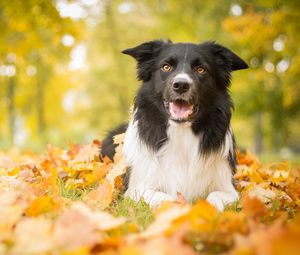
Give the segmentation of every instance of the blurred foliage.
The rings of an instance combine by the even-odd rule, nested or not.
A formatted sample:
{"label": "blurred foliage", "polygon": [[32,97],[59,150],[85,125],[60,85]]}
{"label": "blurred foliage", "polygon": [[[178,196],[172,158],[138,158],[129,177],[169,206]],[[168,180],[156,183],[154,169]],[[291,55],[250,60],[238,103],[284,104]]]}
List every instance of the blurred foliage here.
{"label": "blurred foliage", "polygon": [[300,50],[299,46],[300,4],[297,0],[279,0],[225,1],[169,0],[165,1],[157,0],[78,0],[68,1],[64,0],[48,1],[43,0],[11,1],[0,0],[0,121],[0,147],[9,147],[13,145],[38,148],[49,142],[61,145],[70,142],[80,142],[103,137],[108,129],[128,119],[129,109],[139,84],[135,76],[135,61],[119,53],[124,49],[155,38],[171,39],[175,42],[182,41],[200,42],[207,40],[214,40],[231,48],[251,65],[249,70],[233,73],[232,95],[236,104],[233,123],[239,145],[244,148],[253,149],[257,152],[281,152],[283,156],[289,156],[291,152],[300,153],[300,104],[298,99],[300,95]]}

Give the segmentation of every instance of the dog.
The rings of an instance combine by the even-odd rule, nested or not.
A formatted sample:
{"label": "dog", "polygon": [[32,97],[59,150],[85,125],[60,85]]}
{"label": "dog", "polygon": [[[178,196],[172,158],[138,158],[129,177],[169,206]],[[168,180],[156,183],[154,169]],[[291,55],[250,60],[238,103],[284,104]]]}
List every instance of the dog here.
{"label": "dog", "polygon": [[122,53],[132,56],[137,62],[137,77],[142,83],[137,93],[130,122],[112,131],[108,137],[103,141],[102,154],[113,158],[115,146],[111,138],[118,133],[125,132],[123,151],[124,157],[130,169],[128,186],[125,195],[135,200],[143,199],[152,206],[157,206],[163,201],[176,199],[179,193],[189,202],[199,199],[204,198],[221,212],[226,205],[238,200],[239,196],[234,186],[233,175],[236,169],[235,140],[230,124],[233,106],[229,91],[232,71],[249,68],[247,64],[238,56],[226,47],[211,41],[199,44],[187,43],[174,43],[170,41],[154,40],[123,51]]}

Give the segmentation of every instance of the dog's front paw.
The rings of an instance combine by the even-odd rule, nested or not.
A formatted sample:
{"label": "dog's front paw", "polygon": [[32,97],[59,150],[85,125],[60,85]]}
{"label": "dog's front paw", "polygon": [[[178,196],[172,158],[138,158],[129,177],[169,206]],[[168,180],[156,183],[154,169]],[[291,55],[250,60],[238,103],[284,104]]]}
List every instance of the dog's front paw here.
{"label": "dog's front paw", "polygon": [[228,192],[214,191],[209,194],[206,200],[211,204],[216,207],[219,211],[223,211],[226,205],[230,203],[232,203],[238,199],[238,194],[235,192]]}
{"label": "dog's front paw", "polygon": [[136,201],[138,201],[141,199],[145,199],[143,200],[151,206],[151,207],[155,207],[165,201],[174,201],[177,199],[172,196],[163,192],[153,190],[149,189],[136,189],[134,190],[127,190],[127,193],[126,191],[125,196],[127,196]]}
{"label": "dog's front paw", "polygon": [[224,204],[221,198],[216,194],[214,193],[216,192],[213,192],[209,194],[206,200],[212,205],[218,209],[219,211],[223,211],[224,209]]}
{"label": "dog's front paw", "polygon": [[175,201],[175,198],[165,193],[161,192],[156,192],[153,194],[147,195],[149,196],[144,196],[145,201],[147,201],[151,207],[156,207],[162,203],[162,202],[169,201]]}

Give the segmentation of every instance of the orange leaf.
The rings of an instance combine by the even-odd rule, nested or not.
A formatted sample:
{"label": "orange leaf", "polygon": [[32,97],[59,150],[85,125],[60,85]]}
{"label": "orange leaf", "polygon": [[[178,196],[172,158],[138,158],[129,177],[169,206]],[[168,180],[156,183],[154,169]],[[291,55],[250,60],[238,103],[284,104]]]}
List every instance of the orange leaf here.
{"label": "orange leaf", "polygon": [[51,211],[55,206],[55,204],[51,196],[44,196],[36,199],[30,204],[26,211],[26,215],[29,216],[37,216],[37,215]]}
{"label": "orange leaf", "polygon": [[247,196],[242,199],[242,203],[243,211],[247,216],[252,218],[256,218],[256,219],[265,215],[266,213],[266,209],[265,205],[261,200],[256,197],[253,197]]}
{"label": "orange leaf", "polygon": [[95,189],[91,191],[84,197],[84,201],[88,203],[90,205],[96,206],[102,209],[104,209],[112,202],[113,196],[113,189],[110,183],[106,180],[103,181],[103,182],[99,184],[99,186]]}

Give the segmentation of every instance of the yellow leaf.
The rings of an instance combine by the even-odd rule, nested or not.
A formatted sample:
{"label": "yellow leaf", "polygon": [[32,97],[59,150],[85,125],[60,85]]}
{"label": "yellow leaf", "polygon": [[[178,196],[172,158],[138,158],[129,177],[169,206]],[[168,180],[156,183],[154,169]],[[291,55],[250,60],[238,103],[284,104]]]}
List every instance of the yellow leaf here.
{"label": "yellow leaf", "polygon": [[140,237],[147,238],[163,234],[166,231],[171,227],[173,221],[188,214],[191,208],[190,205],[178,205],[174,204],[170,209],[160,213],[154,222],[143,232],[139,234]]}
{"label": "yellow leaf", "polygon": [[112,202],[113,196],[113,189],[110,183],[106,180],[103,181],[103,182],[99,184],[99,186],[95,189],[91,191],[84,197],[84,201],[90,205],[96,206],[102,209],[104,209]]}
{"label": "yellow leaf", "polygon": [[115,179],[119,176],[123,175],[126,171],[127,170],[127,166],[123,158],[122,160],[118,161],[120,162],[114,164],[112,168],[108,173],[106,177],[106,178],[113,187],[115,186]]}
{"label": "yellow leaf", "polygon": [[25,219],[18,223],[15,230],[14,234],[15,240],[14,239],[15,245],[12,250],[12,254],[48,254],[53,248],[52,227],[52,223],[50,220],[42,218],[32,218],[30,219]]}
{"label": "yellow leaf", "polygon": [[62,255],[89,255],[90,253],[90,248],[88,247],[82,247],[69,251],[65,251],[60,254]]}
{"label": "yellow leaf", "polygon": [[117,144],[118,145],[123,143],[124,141],[125,133],[120,133],[122,134],[115,135],[113,138],[114,144]]}
{"label": "yellow leaf", "polygon": [[259,183],[263,182],[264,181],[263,178],[262,178],[257,170],[252,168],[250,172],[249,173],[249,178],[252,182]]}
{"label": "yellow leaf", "polygon": [[47,196],[42,196],[44,197],[40,197],[34,200],[33,201],[26,210],[26,215],[29,216],[37,216],[37,215],[51,211],[55,206],[55,204],[52,198],[53,197]]}
{"label": "yellow leaf", "polygon": [[82,215],[88,219],[93,225],[95,228],[104,231],[110,230],[118,227],[125,223],[125,218],[121,217],[116,218],[110,214],[106,212],[100,211],[93,211],[87,206],[83,203],[78,202],[74,204],[73,205],[71,209]]}
{"label": "yellow leaf", "polygon": [[196,231],[200,232],[205,231],[203,232],[208,231],[213,228],[212,224],[211,223],[215,220],[218,215],[218,211],[215,207],[210,204],[205,200],[199,200],[196,205],[193,206],[192,209],[187,216],[186,219],[191,225],[191,228]]}

